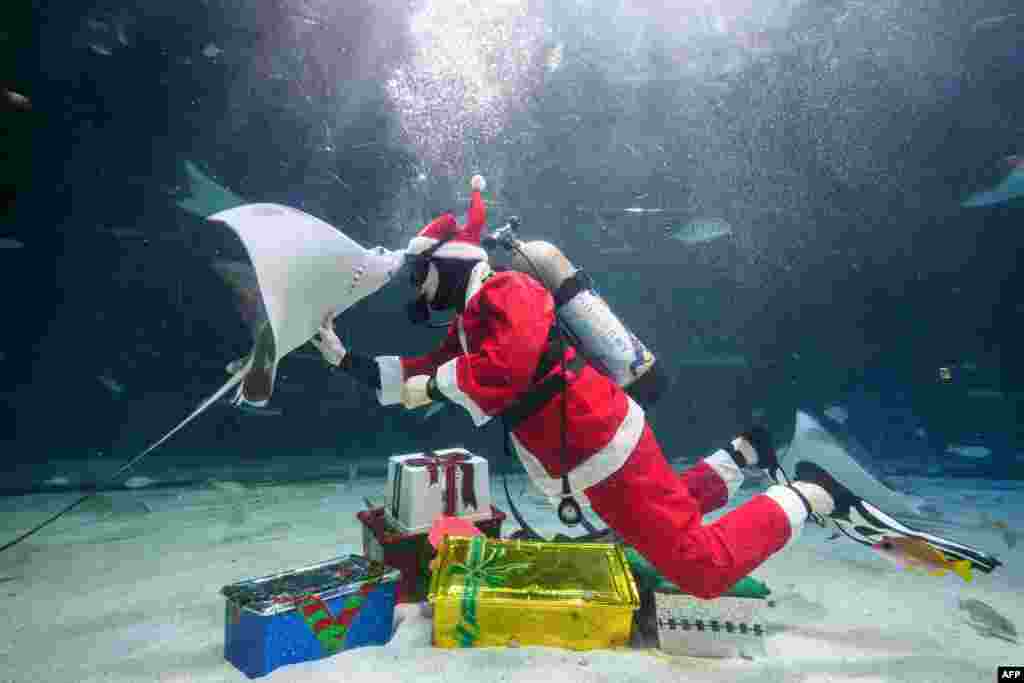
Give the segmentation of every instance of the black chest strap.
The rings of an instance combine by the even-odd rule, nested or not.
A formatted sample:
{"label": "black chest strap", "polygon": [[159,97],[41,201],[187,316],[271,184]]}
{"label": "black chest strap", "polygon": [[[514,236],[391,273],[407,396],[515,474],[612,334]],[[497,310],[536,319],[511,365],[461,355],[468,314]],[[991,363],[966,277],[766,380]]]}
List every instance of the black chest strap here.
{"label": "black chest strap", "polygon": [[[563,374],[548,376],[552,369],[561,363],[562,352],[570,347],[567,341],[563,344],[559,338],[562,333],[556,321],[549,336],[547,346],[538,363],[531,386],[511,405],[501,414],[509,431],[513,431],[526,419],[536,413],[567,387],[567,382]],[[578,349],[575,357],[565,364],[566,371],[579,372],[587,363]]]}

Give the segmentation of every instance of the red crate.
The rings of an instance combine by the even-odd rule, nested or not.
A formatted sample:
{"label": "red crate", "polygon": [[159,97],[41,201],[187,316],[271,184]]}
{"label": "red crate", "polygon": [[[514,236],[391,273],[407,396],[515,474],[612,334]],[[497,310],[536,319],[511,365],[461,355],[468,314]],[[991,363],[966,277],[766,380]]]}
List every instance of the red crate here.
{"label": "red crate", "polygon": [[[398,589],[398,603],[419,602],[425,601],[430,579],[429,563],[433,559],[435,552],[428,539],[428,533],[406,534],[390,526],[386,520],[383,507],[356,513],[363,526],[363,553],[368,559],[380,561],[400,571],[402,575]],[[475,526],[489,538],[500,538],[502,524],[507,516],[493,505],[491,519],[474,522]]]}

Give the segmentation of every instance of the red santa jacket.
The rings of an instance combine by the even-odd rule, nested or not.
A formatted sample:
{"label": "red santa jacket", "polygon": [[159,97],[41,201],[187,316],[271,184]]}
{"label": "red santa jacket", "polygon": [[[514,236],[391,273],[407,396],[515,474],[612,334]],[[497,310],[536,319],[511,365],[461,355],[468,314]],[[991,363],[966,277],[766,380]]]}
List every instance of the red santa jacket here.
{"label": "red santa jacket", "polygon": [[[515,271],[495,272],[483,261],[474,268],[468,285],[464,312],[457,317],[439,349],[418,357],[381,356],[376,359],[381,371],[380,403],[385,406],[400,402],[401,382],[414,375],[435,375],[438,389],[448,398],[466,409],[478,427],[501,413],[532,386],[533,374],[546,347],[555,312],[553,297],[545,287],[530,276]],[[534,483],[553,499],[561,493],[561,476],[568,467],[570,486],[576,496],[613,473],[624,463],[641,437],[645,420],[642,408],[611,380],[587,364],[570,379],[567,392],[567,449],[563,460],[561,393],[517,426],[511,438],[519,456]],[[568,349],[565,361],[571,360],[577,351]],[[550,374],[561,373],[561,365],[555,365]]]}

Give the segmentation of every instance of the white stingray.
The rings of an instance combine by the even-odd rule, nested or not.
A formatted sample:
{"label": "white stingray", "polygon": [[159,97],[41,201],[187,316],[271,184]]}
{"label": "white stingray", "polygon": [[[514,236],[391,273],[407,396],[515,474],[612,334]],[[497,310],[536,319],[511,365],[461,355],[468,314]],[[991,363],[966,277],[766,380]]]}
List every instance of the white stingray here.
{"label": "white stingray", "polygon": [[294,208],[275,204],[258,203],[239,206],[215,213],[208,219],[224,224],[236,233],[245,247],[253,268],[266,316],[265,324],[256,332],[253,350],[246,358],[229,366],[232,377],[179,424],[118,471],[124,472],[237,386],[235,402],[261,406],[266,404],[272,394],[277,365],[281,359],[310,340],[316,333],[324,317],[329,314],[332,319],[386,285],[402,265],[404,252],[393,252],[380,247],[366,249],[326,222]]}
{"label": "white stingray", "polygon": [[918,517],[924,501],[917,497],[895,491],[884,485],[860,463],[849,454],[849,444],[843,443],[842,439],[826,429],[816,419],[801,411],[797,411],[795,432],[790,446],[779,459],[779,464],[791,480],[795,478],[796,467],[799,462],[806,461],[819,465],[856,495],[891,514]]}

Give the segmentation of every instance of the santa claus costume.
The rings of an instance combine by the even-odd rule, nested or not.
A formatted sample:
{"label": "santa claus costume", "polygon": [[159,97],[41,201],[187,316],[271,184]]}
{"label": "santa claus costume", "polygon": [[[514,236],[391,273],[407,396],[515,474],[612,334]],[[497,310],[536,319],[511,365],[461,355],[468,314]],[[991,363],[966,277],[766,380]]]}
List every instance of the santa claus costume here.
{"label": "santa claus costume", "polygon": [[434,219],[411,240],[407,250],[418,298],[410,305],[410,319],[423,322],[430,310],[454,309],[457,314],[438,350],[415,357],[380,356],[372,359],[340,349],[334,358],[342,368],[376,389],[381,405],[403,404],[410,409],[439,399],[463,406],[477,427],[507,413],[530,388],[557,374],[564,376],[565,389],[518,421],[510,432],[514,449],[535,485],[555,502],[565,496],[564,475],[571,495],[585,502],[627,544],[639,551],[661,574],[685,592],[701,598],[715,598],[797,537],[809,515],[833,513],[836,484],[803,482],[773,486],[708,525],[701,517],[725,505],[742,485],[744,464],[774,471],[776,461],[769,436],[762,430],[747,432],[680,475],[670,467],[647,421],[642,406],[609,378],[584,361],[571,345],[552,363],[549,345],[556,314],[553,296],[536,278],[518,271],[494,271],[480,242],[487,212],[481,194],[484,179],[475,176],[467,223],[460,227],[451,212]]}

